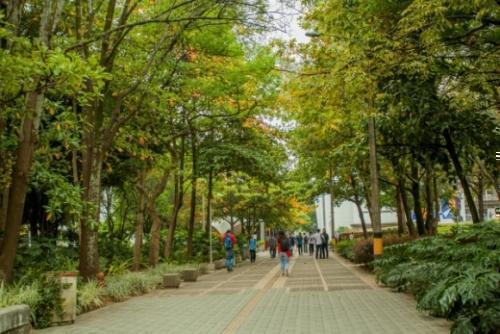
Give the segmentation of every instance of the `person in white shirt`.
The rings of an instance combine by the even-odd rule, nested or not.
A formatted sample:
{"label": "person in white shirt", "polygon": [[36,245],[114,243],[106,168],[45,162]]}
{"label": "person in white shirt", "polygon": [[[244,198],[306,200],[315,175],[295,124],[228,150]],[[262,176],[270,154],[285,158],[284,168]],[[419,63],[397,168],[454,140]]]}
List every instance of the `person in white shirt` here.
{"label": "person in white shirt", "polygon": [[313,236],[312,232],[309,232],[308,242],[309,244],[309,254],[311,257],[314,253],[315,241],[314,234]]}
{"label": "person in white shirt", "polygon": [[319,229],[317,229],[317,231],[313,236],[314,241],[315,239],[315,247],[316,249],[315,256],[317,260],[319,257],[322,246],[322,239],[321,234]]}

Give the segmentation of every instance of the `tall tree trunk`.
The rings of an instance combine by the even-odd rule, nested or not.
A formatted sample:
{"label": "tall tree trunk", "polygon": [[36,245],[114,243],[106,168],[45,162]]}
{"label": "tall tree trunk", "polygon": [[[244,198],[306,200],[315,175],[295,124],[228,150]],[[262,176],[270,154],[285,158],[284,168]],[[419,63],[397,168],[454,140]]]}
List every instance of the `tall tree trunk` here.
{"label": "tall tree trunk", "polygon": [[426,230],[428,235],[432,235],[435,216],[434,218],[434,210],[432,190],[432,178],[433,180],[432,174],[433,174],[431,165],[428,161],[425,172],[425,193],[426,211],[425,224]]}
{"label": "tall tree trunk", "polygon": [[412,185],[411,189],[412,195],[414,199],[414,210],[416,218],[417,227],[417,231],[420,237],[426,234],[425,228],[425,224],[422,213],[420,193],[419,170],[416,161],[412,161],[411,168],[411,185]]}
{"label": "tall tree trunk", "polygon": [[473,198],[469,183],[463,170],[462,166],[460,162],[459,157],[454,145],[449,129],[444,129],[443,135],[445,139],[446,145],[447,150],[455,168],[455,170],[459,179],[460,180],[471,216],[474,223],[478,223],[481,221]]}
{"label": "tall tree trunk", "polygon": [[165,241],[164,256],[167,259],[172,256],[173,248],[174,236],[177,225],[178,215],[181,208],[183,204],[184,192],[184,172],[185,150],[185,138],[182,136],[181,140],[179,169],[177,170],[175,178],[174,195],[174,204],[173,208],[171,221],[169,222],[168,229],[167,237]]}
{"label": "tall tree trunk", "polygon": [[[29,175],[33,162],[34,152],[37,145],[40,120],[43,112],[44,90],[40,88],[26,94],[26,111],[23,117],[22,121],[19,141],[17,149],[9,193],[8,205],[4,235],[0,248],[0,275],[8,282],[12,280],[13,269],[19,238],[19,234],[22,222],[24,207],[29,181]],[[60,14],[62,6],[62,0],[57,0],[55,7],[52,0],[44,0],[40,22],[39,35],[40,41],[45,47],[50,48],[50,37],[57,24]],[[12,1],[8,3],[7,21],[12,24],[17,35],[19,25],[22,5],[22,1]]]}
{"label": "tall tree trunk", "polygon": [[207,193],[208,191],[207,198],[207,210],[206,221],[207,219],[206,228],[206,234],[208,235],[210,230],[211,218],[211,210],[213,190],[213,170],[214,169],[210,168],[208,176],[208,186]]}
{"label": "tall tree trunk", "polygon": [[370,222],[370,223],[373,229],[373,213],[371,199],[371,195],[370,190],[367,185],[367,181],[365,180],[361,180],[362,185],[363,187],[364,195],[368,212],[369,212]]}
{"label": "tall tree trunk", "polygon": [[477,194],[478,210],[478,214],[480,221],[484,221],[484,179],[483,175],[482,168],[478,168],[477,183]]}
{"label": "tall tree trunk", "polygon": [[437,184],[437,177],[435,173],[434,172],[433,179],[433,188],[434,208],[434,222],[432,231],[432,235],[435,235],[437,232],[437,227],[440,220],[440,206],[438,189]]}
{"label": "tall tree trunk", "polygon": [[8,205],[9,195],[9,190],[10,190],[9,186],[5,186],[2,191],[2,193],[0,199],[0,233],[3,233],[5,230],[6,221]]}
{"label": "tall tree trunk", "polygon": [[162,223],[161,218],[156,209],[155,204],[155,199],[148,201],[147,207],[148,214],[152,221],[151,233],[151,237],[149,257],[149,263],[151,266],[155,266],[159,263],[160,251],[160,235],[161,227]]}
{"label": "tall tree trunk", "polygon": [[355,177],[356,176],[352,175],[350,177],[350,183],[353,190],[354,196],[354,202],[357,208],[363,232],[363,235],[366,240],[368,237],[367,229],[365,220],[361,205],[361,200],[359,197],[357,190],[357,186],[356,182]]}
{"label": "tall tree trunk", "polygon": [[177,209],[178,203],[177,203],[179,195],[179,179],[177,174],[174,178],[174,202],[172,210],[172,215],[170,221],[168,225],[167,237],[165,241],[164,252],[164,256],[167,260],[171,257],[173,246],[173,241],[177,220]]}
{"label": "tall tree trunk", "polygon": [[398,180],[398,188],[400,191],[400,195],[401,201],[406,218],[407,228],[408,226],[409,235],[413,237],[417,235],[416,234],[415,228],[411,214],[411,212],[406,191],[406,187],[404,177],[400,176]]}
{"label": "tall tree trunk", "polygon": [[[133,259],[134,266],[134,270],[139,270],[141,265],[141,257],[143,241],[144,223],[145,197],[144,191],[139,191],[139,202],[136,214],[136,219],[134,241],[134,261]],[[139,181],[138,179],[140,189],[139,190],[143,189],[145,185],[145,171],[140,171],[139,174]]]}
{"label": "tall tree trunk", "polygon": [[191,187],[191,195],[190,212],[188,228],[187,244],[187,248],[186,253],[187,257],[193,257],[193,237],[195,221],[196,211],[196,205],[197,183],[197,162],[196,141],[196,137],[194,132],[192,130],[191,139],[191,146],[192,164]]}
{"label": "tall tree trunk", "polygon": [[403,208],[402,206],[399,186],[396,187],[395,195],[395,199],[396,209],[397,219],[398,235],[400,236],[404,234],[405,232],[404,225],[405,227],[404,219]]}
{"label": "tall tree trunk", "polygon": [[356,193],[354,202],[357,208],[358,213],[360,220],[363,232],[364,239],[368,239],[368,236],[366,224],[364,216],[361,205],[361,202],[358,195]]}
{"label": "tall tree trunk", "polygon": [[11,282],[13,269],[19,238],[19,234],[22,222],[25,201],[28,188],[29,178],[29,174],[33,163],[34,153],[38,138],[38,128],[40,119],[42,112],[42,105],[44,97],[43,93],[37,92],[31,92],[27,94],[26,109],[26,113],[22,122],[20,141],[17,149],[15,163],[11,180],[11,184],[9,192],[8,205],[4,235],[1,245],[0,254],[0,273],[7,282]]}
{"label": "tall tree trunk", "polygon": [[99,256],[98,233],[98,227],[100,220],[100,201],[102,158],[100,152],[95,152],[97,147],[93,146],[95,140],[88,140],[86,149],[84,150],[83,159],[82,183],[84,188],[83,197],[84,203],[87,203],[84,210],[81,221],[80,252],[80,274],[86,279],[94,279],[99,271]]}

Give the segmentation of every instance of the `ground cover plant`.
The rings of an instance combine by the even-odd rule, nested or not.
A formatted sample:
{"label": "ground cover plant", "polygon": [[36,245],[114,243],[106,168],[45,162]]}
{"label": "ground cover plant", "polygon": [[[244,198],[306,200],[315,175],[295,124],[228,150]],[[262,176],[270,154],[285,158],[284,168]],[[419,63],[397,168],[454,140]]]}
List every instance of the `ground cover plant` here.
{"label": "ground cover plant", "polygon": [[391,287],[396,291],[406,291],[414,293],[418,301],[417,308],[429,312],[433,315],[453,320],[454,324],[452,328],[452,333],[496,333],[500,325],[500,249],[500,224],[496,222],[463,226],[455,229],[453,234],[445,236],[441,235],[419,239],[411,242],[391,246],[386,248],[382,257],[374,261],[375,272],[379,281]]}

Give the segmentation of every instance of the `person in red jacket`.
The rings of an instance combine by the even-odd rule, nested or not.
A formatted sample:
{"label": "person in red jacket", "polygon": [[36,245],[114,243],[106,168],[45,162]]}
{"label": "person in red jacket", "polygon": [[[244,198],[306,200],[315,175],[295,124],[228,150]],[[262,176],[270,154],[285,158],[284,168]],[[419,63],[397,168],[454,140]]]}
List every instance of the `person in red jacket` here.
{"label": "person in red jacket", "polygon": [[285,233],[281,231],[278,236],[278,251],[280,259],[280,265],[282,276],[286,275],[287,276],[289,275],[288,266],[289,262],[289,258],[291,254],[289,239],[285,234]]}
{"label": "person in red jacket", "polygon": [[228,272],[233,271],[234,263],[234,253],[233,248],[237,241],[236,238],[233,233],[229,230],[228,230],[223,234],[222,238],[223,246],[226,251],[226,267],[228,271]]}

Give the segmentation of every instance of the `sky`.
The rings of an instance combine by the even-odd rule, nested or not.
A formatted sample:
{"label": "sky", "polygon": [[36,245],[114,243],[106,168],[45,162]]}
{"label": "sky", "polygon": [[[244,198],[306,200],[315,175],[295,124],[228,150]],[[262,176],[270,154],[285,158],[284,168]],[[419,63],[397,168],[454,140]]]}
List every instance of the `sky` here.
{"label": "sky", "polygon": [[280,29],[268,34],[267,38],[270,39],[279,38],[285,40],[289,40],[295,38],[298,42],[303,43],[308,42],[309,38],[305,36],[306,31],[302,29],[299,24],[299,20],[303,10],[299,0],[269,0],[270,10],[275,18],[277,25]]}

